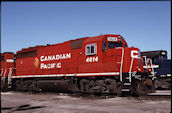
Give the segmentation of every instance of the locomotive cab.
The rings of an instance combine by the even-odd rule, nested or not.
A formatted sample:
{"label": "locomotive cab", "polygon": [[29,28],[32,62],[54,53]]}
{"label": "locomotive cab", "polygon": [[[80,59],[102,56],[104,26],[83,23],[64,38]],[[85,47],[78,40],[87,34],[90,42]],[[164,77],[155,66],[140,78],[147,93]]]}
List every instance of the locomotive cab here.
{"label": "locomotive cab", "polygon": [[104,41],[103,42],[102,47],[103,51],[105,51],[106,53],[107,49],[110,51],[113,49],[115,49],[119,47],[128,47],[127,43],[126,42],[122,36],[118,35],[112,35],[114,36],[110,36],[106,37]]}
{"label": "locomotive cab", "polygon": [[113,49],[119,47],[128,47],[128,46],[123,37],[119,35],[115,36],[117,37],[107,37],[108,44],[108,48],[111,49]]}
{"label": "locomotive cab", "polygon": [[[133,47],[129,47],[123,37],[119,35],[114,35],[112,36],[107,36],[105,40],[102,45],[103,55],[106,60],[104,60],[104,62],[109,64],[112,63],[116,68],[112,70],[114,71],[118,71],[120,75],[120,82],[122,82],[124,86],[124,89],[121,90],[127,91],[131,91],[130,87],[130,88],[128,88],[130,84],[133,88],[134,87],[139,85],[137,84],[141,84],[140,81],[140,80],[145,83],[145,86],[142,86],[143,89],[149,88],[148,89],[152,90],[152,88],[153,82],[152,82],[154,74],[153,73],[152,78],[150,77],[149,77],[148,73],[144,71],[143,64],[143,59],[140,54],[140,50],[137,48]],[[134,88],[133,90],[135,90],[132,92],[137,92],[141,89]],[[143,93],[143,94],[147,92],[139,92],[140,94]],[[149,86],[149,87],[150,88],[146,87]],[[131,84],[129,83],[133,83]],[[147,81],[144,81],[145,80]]]}
{"label": "locomotive cab", "polygon": [[102,53],[107,55],[105,56],[112,57],[110,61],[108,62],[113,62],[114,60],[114,64],[115,62],[117,66],[118,65],[122,63],[125,68],[120,70],[122,70],[121,74],[122,73],[124,73],[138,71],[143,71],[143,64],[141,59],[142,59],[140,55],[140,50],[138,48],[132,47],[128,47],[128,46],[125,40],[122,36],[118,35],[113,35],[115,36],[110,36],[106,37],[106,41],[103,41],[102,47],[102,51],[103,49],[104,53]]}

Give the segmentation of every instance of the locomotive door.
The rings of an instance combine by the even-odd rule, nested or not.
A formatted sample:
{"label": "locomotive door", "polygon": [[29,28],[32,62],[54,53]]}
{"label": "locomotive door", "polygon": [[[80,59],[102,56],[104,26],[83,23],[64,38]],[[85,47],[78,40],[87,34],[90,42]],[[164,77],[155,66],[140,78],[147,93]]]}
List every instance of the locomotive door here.
{"label": "locomotive door", "polygon": [[77,40],[72,40],[71,43],[72,56],[72,60],[68,66],[68,70],[70,70],[69,74],[70,73],[78,73],[82,64],[83,64],[83,56],[84,52],[83,47],[83,39],[79,39]]}

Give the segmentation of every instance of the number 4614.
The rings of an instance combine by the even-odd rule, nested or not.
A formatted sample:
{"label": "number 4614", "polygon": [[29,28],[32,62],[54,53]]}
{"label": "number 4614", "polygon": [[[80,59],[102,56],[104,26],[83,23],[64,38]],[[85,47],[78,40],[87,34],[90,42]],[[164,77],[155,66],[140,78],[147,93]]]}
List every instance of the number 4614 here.
{"label": "number 4614", "polygon": [[86,60],[86,62],[98,62],[98,56],[96,57],[88,57]]}

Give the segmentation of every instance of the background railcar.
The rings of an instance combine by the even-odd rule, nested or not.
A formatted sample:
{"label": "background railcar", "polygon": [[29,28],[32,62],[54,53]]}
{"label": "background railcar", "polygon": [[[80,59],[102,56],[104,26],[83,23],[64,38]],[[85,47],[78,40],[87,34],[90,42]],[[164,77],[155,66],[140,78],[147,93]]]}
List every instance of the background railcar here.
{"label": "background railcar", "polygon": [[155,74],[157,78],[155,81],[155,88],[158,89],[171,89],[171,59],[168,59],[167,55],[167,51],[163,50],[159,50],[155,51],[147,51],[141,52],[142,57],[143,56],[147,56],[145,57],[153,59],[152,60],[153,65],[154,63],[153,67],[155,72]]}
{"label": "background railcar", "polygon": [[7,89],[11,88],[11,83],[12,85],[11,80],[11,76],[15,71],[15,62],[14,53],[10,52],[4,52],[6,53],[1,53],[0,56],[0,61],[1,75],[1,89],[3,90],[7,90]]}
{"label": "background railcar", "polygon": [[70,91],[74,92],[78,91],[84,93],[115,93],[120,94],[124,92],[128,92],[134,94],[145,94],[149,92],[154,92],[154,80],[153,76],[149,76],[149,70],[144,71],[143,66],[143,59],[140,55],[140,49],[133,47],[128,47],[128,46],[124,38],[120,35],[105,34],[107,35],[103,35],[92,37],[86,37],[68,41],[58,44],[25,48],[17,52],[15,55],[16,60],[13,62],[15,66],[15,70],[12,75],[12,88],[16,90],[35,91],[45,90],[52,91],[58,91],[63,92]]}

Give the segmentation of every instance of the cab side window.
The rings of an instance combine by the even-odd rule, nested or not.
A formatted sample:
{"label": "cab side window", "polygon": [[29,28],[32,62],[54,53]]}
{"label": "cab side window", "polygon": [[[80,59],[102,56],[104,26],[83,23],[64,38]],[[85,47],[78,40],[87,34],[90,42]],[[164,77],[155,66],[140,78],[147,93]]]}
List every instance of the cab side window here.
{"label": "cab side window", "polygon": [[105,53],[107,50],[106,44],[105,40],[102,44],[102,49]]}
{"label": "cab side window", "polygon": [[122,47],[122,43],[113,42],[109,42],[108,46],[111,50],[112,49],[116,47]]}
{"label": "cab side window", "polygon": [[97,54],[97,47],[96,43],[93,43],[86,45],[85,50],[85,54],[86,56],[90,55],[94,55]]}
{"label": "cab side window", "polygon": [[108,46],[110,49],[115,48],[115,43],[113,42],[109,42]]}

